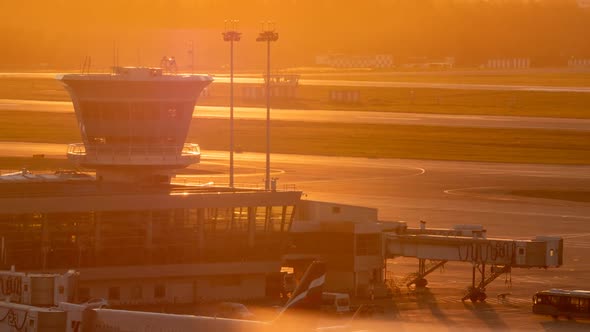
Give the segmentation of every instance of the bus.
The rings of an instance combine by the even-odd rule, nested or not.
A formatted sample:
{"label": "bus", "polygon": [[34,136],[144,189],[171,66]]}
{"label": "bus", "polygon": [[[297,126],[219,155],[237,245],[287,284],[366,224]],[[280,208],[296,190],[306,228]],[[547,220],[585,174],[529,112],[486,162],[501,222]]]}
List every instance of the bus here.
{"label": "bus", "polygon": [[532,298],[533,304],[532,309],[533,313],[538,314],[549,315],[555,318],[562,316],[569,318],[567,319],[580,318],[590,318],[590,291],[580,290],[570,290],[552,289],[549,290],[538,292]]}

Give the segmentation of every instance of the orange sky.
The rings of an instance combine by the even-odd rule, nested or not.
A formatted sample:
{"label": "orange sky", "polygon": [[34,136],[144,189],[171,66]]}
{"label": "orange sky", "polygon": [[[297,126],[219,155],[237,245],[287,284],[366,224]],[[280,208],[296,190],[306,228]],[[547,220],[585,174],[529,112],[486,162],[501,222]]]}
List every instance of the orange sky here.
{"label": "orange sky", "polygon": [[76,68],[84,55],[92,55],[95,68],[106,68],[112,64],[113,44],[119,44],[120,63],[126,65],[156,65],[161,55],[175,55],[181,65],[189,65],[188,43],[194,40],[197,69],[214,70],[227,64],[227,46],[220,40],[224,20],[228,18],[240,19],[240,29],[245,35],[237,47],[237,64],[245,68],[256,68],[264,63],[264,48],[254,41],[262,20],[274,20],[281,39],[273,47],[276,64],[282,67],[313,65],[315,55],[331,53],[362,54],[388,53],[397,56],[451,56],[472,61],[489,56],[536,56],[589,55],[590,48],[583,31],[590,31],[590,11],[579,9],[575,0],[363,0],[158,0],[132,0],[74,1],[70,0],[34,1],[0,1],[0,42],[5,50],[0,56],[4,67],[39,66],[62,68]]}

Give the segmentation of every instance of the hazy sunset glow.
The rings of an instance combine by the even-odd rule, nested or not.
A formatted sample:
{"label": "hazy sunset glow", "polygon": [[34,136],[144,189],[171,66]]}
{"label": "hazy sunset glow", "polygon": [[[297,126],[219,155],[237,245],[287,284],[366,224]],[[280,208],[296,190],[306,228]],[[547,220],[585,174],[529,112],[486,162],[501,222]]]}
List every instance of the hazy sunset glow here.
{"label": "hazy sunset glow", "polygon": [[590,0],[0,0],[0,287],[2,291],[0,331],[133,332],[162,331],[268,332],[373,331],[590,331],[590,82]]}
{"label": "hazy sunset glow", "polygon": [[365,0],[258,0],[248,1],[226,0],[116,1],[110,0],[95,2],[61,0],[20,2],[4,1],[0,4],[0,22],[2,50],[0,67],[13,68],[26,67],[77,68],[83,56],[92,56],[95,68],[109,67],[112,63],[113,45],[118,45],[121,65],[155,65],[163,54],[176,55],[181,66],[187,64],[189,42],[194,41],[196,66],[200,70],[216,70],[227,64],[225,47],[221,39],[225,19],[239,19],[243,38],[237,49],[241,68],[257,68],[264,62],[255,41],[261,21],[274,21],[281,40],[276,46],[276,63],[282,67],[293,67],[313,64],[315,56],[325,54],[392,54],[396,57],[437,57],[454,56],[459,63],[473,65],[490,56],[501,57],[529,56],[548,61],[553,57],[582,55],[590,53],[586,35],[590,28],[590,11],[583,8],[584,1],[566,0]]}

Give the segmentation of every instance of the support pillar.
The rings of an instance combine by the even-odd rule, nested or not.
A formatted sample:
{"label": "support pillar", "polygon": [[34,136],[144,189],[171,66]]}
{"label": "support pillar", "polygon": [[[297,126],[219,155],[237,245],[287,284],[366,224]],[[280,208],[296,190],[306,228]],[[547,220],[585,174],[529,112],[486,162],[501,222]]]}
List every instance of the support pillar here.
{"label": "support pillar", "polygon": [[146,217],[145,230],[145,240],[144,244],[146,249],[146,255],[145,259],[147,264],[152,264],[154,247],[153,249],[153,211],[149,210]]}
{"label": "support pillar", "polygon": [[101,258],[102,246],[102,238],[101,234],[102,222],[102,216],[101,212],[95,212],[94,215],[95,220],[94,225],[94,236],[95,240],[94,249],[95,265],[100,265],[103,263]]}
{"label": "support pillar", "polygon": [[48,256],[50,249],[51,245],[50,244],[50,238],[49,227],[46,214],[43,214],[41,218],[42,218],[42,237],[41,235],[42,241],[41,247],[42,253],[42,270],[45,271],[48,267]]}
{"label": "support pillar", "polygon": [[197,228],[197,244],[198,248],[199,256],[203,256],[203,251],[205,247],[205,238],[204,231],[205,217],[205,213],[204,208],[198,208],[197,210],[196,208]]}
{"label": "support pillar", "polygon": [[248,207],[248,247],[250,248],[254,248],[255,244],[256,222],[256,207]]}

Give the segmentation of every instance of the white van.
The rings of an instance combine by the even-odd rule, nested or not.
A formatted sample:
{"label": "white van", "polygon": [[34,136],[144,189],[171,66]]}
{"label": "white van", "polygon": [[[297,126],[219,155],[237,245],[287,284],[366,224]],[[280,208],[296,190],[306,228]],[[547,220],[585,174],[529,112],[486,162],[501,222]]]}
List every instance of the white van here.
{"label": "white van", "polygon": [[350,312],[350,299],[349,294],[343,293],[338,293],[322,292],[322,302],[321,309],[325,311],[334,312],[340,314],[342,314]]}

